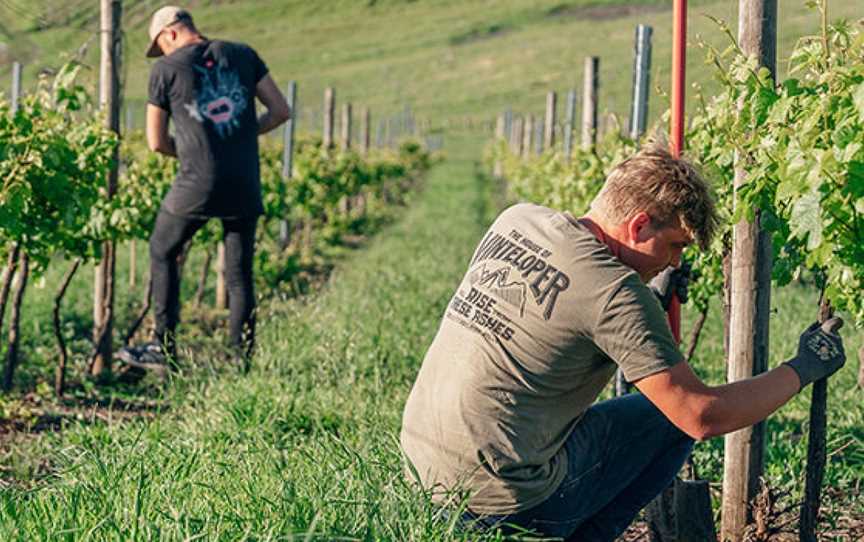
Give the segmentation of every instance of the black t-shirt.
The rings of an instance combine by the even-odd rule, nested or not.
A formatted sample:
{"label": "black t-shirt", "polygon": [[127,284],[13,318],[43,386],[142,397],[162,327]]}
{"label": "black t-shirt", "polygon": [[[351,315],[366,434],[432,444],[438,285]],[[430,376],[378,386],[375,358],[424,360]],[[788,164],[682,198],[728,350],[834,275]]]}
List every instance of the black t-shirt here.
{"label": "black t-shirt", "polygon": [[184,47],[158,60],[152,68],[149,85],[149,103],[167,111],[175,123],[175,139],[180,168],[177,177],[163,203],[163,210],[179,216],[208,217],[241,217],[256,216],[263,213],[261,195],[255,103],[256,85],[268,72],[267,67],[252,48],[243,44],[209,40]]}

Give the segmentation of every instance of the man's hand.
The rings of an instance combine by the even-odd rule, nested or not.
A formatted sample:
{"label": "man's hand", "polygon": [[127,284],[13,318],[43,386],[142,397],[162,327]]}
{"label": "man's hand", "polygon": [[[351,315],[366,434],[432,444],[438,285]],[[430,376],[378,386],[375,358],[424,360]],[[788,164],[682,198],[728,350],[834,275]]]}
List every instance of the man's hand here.
{"label": "man's hand", "polygon": [[801,383],[801,389],[812,382],[830,376],[844,365],[846,358],[841,336],[836,332],[843,326],[843,321],[838,317],[832,317],[822,324],[814,323],[805,330],[800,337],[797,356],[784,363],[796,371]]}
{"label": "man's hand", "polygon": [[661,303],[664,310],[668,310],[674,293],[678,297],[679,301],[683,304],[687,302],[689,291],[689,284],[691,272],[691,264],[685,261],[677,268],[673,267],[669,267],[663,271],[651,280],[648,285],[654,291]]}

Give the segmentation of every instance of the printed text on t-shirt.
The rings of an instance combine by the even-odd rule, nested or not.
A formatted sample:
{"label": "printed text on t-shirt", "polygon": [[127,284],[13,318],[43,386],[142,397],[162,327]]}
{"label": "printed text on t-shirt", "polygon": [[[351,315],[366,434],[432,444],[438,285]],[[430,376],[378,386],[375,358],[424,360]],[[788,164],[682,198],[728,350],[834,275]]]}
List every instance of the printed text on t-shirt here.
{"label": "printed text on t-shirt", "polygon": [[546,259],[553,254],[515,230],[511,230],[508,236],[491,230],[480,244],[471,263],[471,267],[487,260],[495,260],[505,262],[520,272],[522,277],[530,282],[529,289],[538,307],[544,305],[543,317],[548,321],[551,317],[559,294],[570,286],[571,280],[565,273],[553,266]]}

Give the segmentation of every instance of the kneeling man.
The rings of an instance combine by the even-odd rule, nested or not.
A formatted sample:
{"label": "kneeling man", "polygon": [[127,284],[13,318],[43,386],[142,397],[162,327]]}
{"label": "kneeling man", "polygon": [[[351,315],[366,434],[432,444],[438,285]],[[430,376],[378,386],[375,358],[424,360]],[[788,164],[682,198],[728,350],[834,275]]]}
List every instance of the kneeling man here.
{"label": "kneeling man", "polygon": [[[518,204],[504,211],[481,240],[426,355],[404,410],[401,442],[413,473],[438,499],[467,494],[468,518],[485,527],[519,526],[546,535],[581,541],[612,541],[625,530],[639,511],[670,483],[691,450],[693,442],[737,430],[763,420],[812,381],[830,375],[846,360],[836,320],[824,329],[815,324],[803,332],[796,357],[755,378],[714,387],[703,384],[686,363],[670,331],[661,303],[646,283],[669,267],[679,267],[682,250],[693,242],[706,249],[717,226],[717,215],[708,187],[692,166],[657,147],[643,150],[613,169],[587,215],[579,217],[533,204]],[[593,404],[618,367],[641,393]]]}

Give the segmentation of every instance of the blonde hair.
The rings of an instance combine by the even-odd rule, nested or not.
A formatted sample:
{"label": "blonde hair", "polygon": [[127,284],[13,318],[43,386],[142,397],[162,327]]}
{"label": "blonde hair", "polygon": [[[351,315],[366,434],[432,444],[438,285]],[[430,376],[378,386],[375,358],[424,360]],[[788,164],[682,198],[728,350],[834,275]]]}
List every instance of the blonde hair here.
{"label": "blonde hair", "polygon": [[591,204],[591,209],[613,223],[622,224],[639,212],[646,212],[651,218],[654,225],[659,228],[668,227],[678,218],[686,232],[694,238],[703,249],[707,248],[717,228],[718,219],[714,201],[709,186],[694,165],[683,159],[672,156],[665,148],[655,144],[647,147],[615,167],[609,174],[602,188]]}

